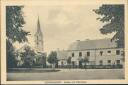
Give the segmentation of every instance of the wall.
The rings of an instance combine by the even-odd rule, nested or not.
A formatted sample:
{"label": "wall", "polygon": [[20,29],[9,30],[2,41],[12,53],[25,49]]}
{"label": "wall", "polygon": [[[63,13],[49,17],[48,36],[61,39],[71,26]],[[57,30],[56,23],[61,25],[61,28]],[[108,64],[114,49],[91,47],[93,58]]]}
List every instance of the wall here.
{"label": "wall", "polygon": [[[76,65],[79,65],[79,59],[82,58],[88,57],[89,61],[89,65],[100,65],[99,61],[100,63],[101,59],[103,61],[103,65],[108,65],[108,60],[111,60],[111,65],[116,64],[117,64],[116,61],[116,60],[120,60],[120,63],[123,64],[124,63],[123,58],[122,54],[121,56],[123,49],[124,48],[109,48],[105,49],[97,49],[83,50],[81,51],[77,50],[73,50],[75,51],[71,50],[67,51],[66,57],[67,55],[67,57],[71,57],[73,58],[71,60],[75,62]],[[120,50],[120,55],[116,55],[116,50]],[[80,52],[82,52],[82,56],[80,58],[79,53]],[[90,56],[87,56],[87,52],[90,52]],[[100,51],[104,51],[103,52],[101,56]],[[73,54],[74,52],[74,57],[72,57],[72,52]],[[108,53],[108,51],[111,51],[111,53]],[[59,56],[61,56],[60,54]]]}
{"label": "wall", "polygon": [[[96,65],[99,65],[99,61],[102,60],[103,60],[103,65],[108,65],[108,62],[106,61],[111,60],[111,65],[116,64],[117,64],[116,61],[116,60],[120,60],[120,63],[123,64],[123,56],[121,54],[123,53],[121,51],[123,51],[123,48],[115,48],[117,49],[107,49],[97,50],[96,55],[97,56],[96,59]],[[116,55],[116,50],[120,50],[120,54],[121,55]],[[101,57],[100,52],[101,51],[103,51],[103,55]],[[110,50],[111,52],[112,53],[107,53],[109,52],[106,52]]]}

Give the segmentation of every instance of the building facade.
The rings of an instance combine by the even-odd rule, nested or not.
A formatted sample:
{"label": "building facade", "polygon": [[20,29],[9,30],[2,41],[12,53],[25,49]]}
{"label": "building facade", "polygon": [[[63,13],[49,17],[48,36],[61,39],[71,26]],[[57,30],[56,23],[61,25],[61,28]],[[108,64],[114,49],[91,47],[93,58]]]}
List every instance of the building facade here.
{"label": "building facade", "polygon": [[[67,61],[70,56],[71,58],[71,65],[74,65],[79,66],[81,63],[80,61],[82,60],[86,60],[87,63],[86,64],[89,65],[124,65],[124,48],[117,48],[117,46],[115,42],[110,39],[100,39],[98,40],[93,40],[77,41],[75,42],[70,45],[68,50],[58,51],[57,50],[57,54],[59,61],[59,63],[57,63],[61,66],[62,65],[68,65],[68,62]],[[85,63],[82,63],[84,65]]]}

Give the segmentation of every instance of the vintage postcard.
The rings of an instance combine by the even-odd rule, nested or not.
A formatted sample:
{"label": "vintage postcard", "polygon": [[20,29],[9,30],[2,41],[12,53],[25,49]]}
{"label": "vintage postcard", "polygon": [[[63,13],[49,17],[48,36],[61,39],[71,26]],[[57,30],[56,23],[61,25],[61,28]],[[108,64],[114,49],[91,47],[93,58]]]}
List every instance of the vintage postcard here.
{"label": "vintage postcard", "polygon": [[128,72],[127,45],[128,41],[126,35],[127,37],[128,27],[127,23],[128,14],[128,0],[2,0],[1,3],[1,65],[1,80],[2,84],[93,84],[97,83],[102,84],[104,83],[109,84],[124,84],[128,83]]}

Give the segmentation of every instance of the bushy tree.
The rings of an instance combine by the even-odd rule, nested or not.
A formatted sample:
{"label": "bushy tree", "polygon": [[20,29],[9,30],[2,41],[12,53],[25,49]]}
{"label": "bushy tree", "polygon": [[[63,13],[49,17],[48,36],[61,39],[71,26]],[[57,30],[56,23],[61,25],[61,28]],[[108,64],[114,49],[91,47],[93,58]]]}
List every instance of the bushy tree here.
{"label": "bushy tree", "polygon": [[18,41],[20,43],[27,41],[27,37],[26,36],[30,33],[28,32],[27,32],[22,29],[25,23],[22,10],[23,6],[7,6],[6,9],[6,33],[7,39],[11,41],[12,42]]}
{"label": "bushy tree", "polygon": [[80,62],[84,63],[84,67],[85,69],[88,62],[89,62],[89,58],[86,56],[80,60],[82,61]]}
{"label": "bushy tree", "polygon": [[56,51],[52,51],[48,56],[48,57],[47,61],[54,66],[56,65],[58,61],[57,56],[57,52]]}
{"label": "bushy tree", "polygon": [[38,54],[36,54],[36,66],[43,66],[45,69],[46,65],[46,54],[42,53]]}
{"label": "bushy tree", "polygon": [[6,67],[10,67],[15,66],[9,63],[11,63],[15,64],[14,51],[13,43],[17,41],[20,43],[22,43],[26,41],[27,41],[27,37],[26,36],[30,33],[28,32],[27,32],[22,29],[25,23],[23,16],[23,14],[22,10],[23,6],[6,6],[6,46],[7,54],[6,52],[7,56],[7,64],[8,66]]}
{"label": "bushy tree", "polygon": [[[10,68],[18,66],[16,65],[17,63],[15,59],[15,51],[13,50],[15,50],[10,42],[7,40],[6,43],[7,46],[6,47],[7,51],[6,49],[7,55],[6,53],[7,57],[6,60],[7,58],[7,68]],[[9,47],[9,48],[8,49],[8,47]]]}
{"label": "bushy tree", "polygon": [[42,55],[41,61],[44,68],[46,67],[46,56],[44,55]]}
{"label": "bushy tree", "polygon": [[68,57],[67,62],[69,64],[71,64],[71,57]]}
{"label": "bushy tree", "polygon": [[86,57],[81,60],[85,63],[88,63],[89,61],[88,57]]}
{"label": "bushy tree", "polygon": [[28,46],[24,48],[24,52],[21,52],[21,57],[24,63],[23,62],[23,67],[32,67],[35,63],[35,61],[34,61],[36,53],[33,51],[35,50],[33,50]]}
{"label": "bushy tree", "polygon": [[78,61],[79,59],[79,68],[82,68],[83,67],[82,63],[84,63],[84,61],[82,57],[79,57]]}
{"label": "bushy tree", "polygon": [[102,6],[98,8],[100,9],[94,9],[93,11],[97,14],[102,16],[98,18],[97,19],[104,23],[106,23],[100,30],[101,33],[103,34],[107,34],[115,32],[115,34],[112,39],[112,40],[116,40],[118,47],[124,47],[124,5],[102,5]]}
{"label": "bushy tree", "polygon": [[69,66],[70,67],[71,67],[71,63],[72,63],[71,59],[73,58],[69,57],[68,56],[67,63]]}

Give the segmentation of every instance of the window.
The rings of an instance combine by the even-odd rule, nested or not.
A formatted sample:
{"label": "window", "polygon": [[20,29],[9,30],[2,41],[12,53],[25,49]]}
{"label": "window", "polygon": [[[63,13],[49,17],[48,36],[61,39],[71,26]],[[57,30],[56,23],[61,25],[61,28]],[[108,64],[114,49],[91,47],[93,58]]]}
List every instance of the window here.
{"label": "window", "polygon": [[72,57],[74,57],[74,53],[72,53]]}
{"label": "window", "polygon": [[103,55],[103,51],[100,51],[100,55],[102,56]]}
{"label": "window", "polygon": [[99,65],[103,65],[103,61],[101,59],[99,62]]}
{"label": "window", "polygon": [[111,64],[111,60],[108,60],[108,64]]}
{"label": "window", "polygon": [[90,52],[87,52],[87,56],[90,56]]}
{"label": "window", "polygon": [[120,50],[116,50],[116,55],[120,55]]}
{"label": "window", "polygon": [[108,52],[109,53],[111,53],[110,49]]}
{"label": "window", "polygon": [[121,53],[120,52],[121,56],[123,56],[125,55],[124,51],[120,51]]}
{"label": "window", "polygon": [[116,60],[116,64],[119,65],[120,64],[120,60]]}
{"label": "window", "polygon": [[81,57],[82,56],[82,52],[79,52],[79,56]]}

